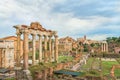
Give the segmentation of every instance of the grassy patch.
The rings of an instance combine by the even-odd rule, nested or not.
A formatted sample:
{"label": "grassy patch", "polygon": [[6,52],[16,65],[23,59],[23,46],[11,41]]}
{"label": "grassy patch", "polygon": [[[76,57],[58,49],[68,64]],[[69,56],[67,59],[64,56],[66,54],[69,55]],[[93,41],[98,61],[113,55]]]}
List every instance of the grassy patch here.
{"label": "grassy patch", "polygon": [[89,76],[99,77],[100,76],[100,72],[97,70],[91,70],[87,72],[85,72],[87,73],[84,75]]}
{"label": "grassy patch", "polygon": [[9,79],[4,79],[7,80],[15,80],[15,78],[7,78]]}
{"label": "grassy patch", "polygon": [[40,72],[43,70],[45,70],[47,68],[53,67],[57,65],[58,64],[54,62],[52,63],[39,63],[39,65],[36,65],[29,67],[30,72],[31,71],[33,77],[34,79],[34,75],[35,71]]}
{"label": "grassy patch", "polygon": [[[107,75],[110,74],[110,71],[113,65],[120,64],[116,61],[102,61],[102,71],[103,75]],[[116,69],[118,70],[115,70],[115,75],[118,76],[120,75],[120,69]]]}
{"label": "grassy patch", "polygon": [[90,69],[91,67],[92,61],[93,63],[94,58],[89,58],[86,65],[85,63],[82,67],[86,69]]}
{"label": "grassy patch", "polygon": [[59,63],[64,62],[72,61],[73,59],[73,57],[71,56],[59,56],[58,61]]}
{"label": "grassy patch", "polygon": [[[82,66],[83,70],[84,73],[85,71],[85,75],[88,76],[100,76],[100,72],[97,70],[91,70],[91,66],[94,66],[98,64],[93,64],[93,61],[95,63],[99,62],[99,59],[95,59],[91,57],[91,58],[88,59],[87,64],[86,64]],[[102,75],[109,75],[110,73],[110,71],[113,65],[117,65],[120,64],[116,61],[102,61],[102,65],[101,63],[102,67]],[[115,69],[115,76],[120,76],[120,69]]]}

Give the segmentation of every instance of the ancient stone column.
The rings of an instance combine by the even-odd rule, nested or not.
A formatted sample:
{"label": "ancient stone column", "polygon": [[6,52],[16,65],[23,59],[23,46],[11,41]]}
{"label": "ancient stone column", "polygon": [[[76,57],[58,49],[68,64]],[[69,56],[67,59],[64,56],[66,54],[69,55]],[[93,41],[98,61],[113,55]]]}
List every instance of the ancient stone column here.
{"label": "ancient stone column", "polygon": [[54,61],[54,41],[52,41],[51,49],[51,53],[52,57],[51,61]]}
{"label": "ancient stone column", "polygon": [[36,35],[34,34],[32,34],[32,65],[35,65],[36,57]]}
{"label": "ancient stone column", "polygon": [[44,35],[44,62],[47,62],[47,37],[48,36]]}
{"label": "ancient stone column", "polygon": [[23,66],[24,70],[28,70],[28,31],[29,30],[25,29],[23,37],[24,37],[23,46]]}
{"label": "ancient stone column", "polygon": [[104,52],[104,43],[102,43],[102,52]]}
{"label": "ancient stone column", "polygon": [[108,43],[106,43],[106,52],[108,52]]}
{"label": "ancient stone column", "polygon": [[37,35],[39,36],[39,62],[42,62],[42,36],[41,35]]}
{"label": "ancient stone column", "polygon": [[103,43],[101,43],[101,52],[103,52]]}
{"label": "ancient stone column", "polygon": [[106,44],[104,42],[104,53],[106,50]]}
{"label": "ancient stone column", "polygon": [[104,51],[104,43],[102,43],[103,49],[103,53]]}
{"label": "ancient stone column", "polygon": [[48,36],[49,38],[49,60],[51,63],[52,57],[51,46],[51,37],[53,36]]}
{"label": "ancient stone column", "polygon": [[53,36],[55,37],[55,61],[58,62],[58,36],[57,35]]}
{"label": "ancient stone column", "polygon": [[6,67],[6,56],[5,56],[7,53],[7,51],[6,48],[3,56],[3,62],[4,66],[2,67]]}
{"label": "ancient stone column", "polygon": [[21,43],[21,32],[20,34],[19,29],[16,34],[17,34],[17,52],[15,54],[17,55],[15,56],[16,62],[16,66],[19,67],[20,67],[20,57],[21,51],[20,53]]}

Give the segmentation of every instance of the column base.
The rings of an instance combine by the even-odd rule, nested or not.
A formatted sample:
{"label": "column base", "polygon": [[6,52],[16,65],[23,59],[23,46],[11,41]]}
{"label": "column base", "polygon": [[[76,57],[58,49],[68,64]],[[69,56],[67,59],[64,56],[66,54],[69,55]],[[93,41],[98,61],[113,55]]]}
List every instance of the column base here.
{"label": "column base", "polygon": [[25,73],[28,80],[33,80],[33,79],[29,70],[23,70],[24,74]]}
{"label": "column base", "polygon": [[22,70],[22,68],[20,67],[15,67],[14,70]]}

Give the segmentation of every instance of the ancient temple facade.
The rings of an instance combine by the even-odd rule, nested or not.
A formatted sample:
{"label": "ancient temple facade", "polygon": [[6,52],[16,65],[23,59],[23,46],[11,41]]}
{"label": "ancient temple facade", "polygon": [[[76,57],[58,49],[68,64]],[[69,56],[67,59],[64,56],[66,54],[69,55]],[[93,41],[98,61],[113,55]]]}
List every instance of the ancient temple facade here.
{"label": "ancient temple facade", "polygon": [[14,41],[10,40],[0,40],[0,68],[13,68],[14,66],[14,62],[15,64],[14,59]]}
{"label": "ancient temple facade", "polygon": [[29,50],[29,39],[31,35],[32,41],[32,65],[35,65],[36,63],[36,40],[37,40],[39,44],[38,48],[39,46],[39,56],[38,61],[41,62],[47,63],[48,62],[58,62],[58,36],[56,31],[48,30],[46,30],[46,29],[42,27],[42,25],[37,22],[32,22],[29,26],[27,25],[17,25],[13,27],[16,29],[17,41],[17,58],[18,58],[16,62],[17,62],[16,65],[19,66],[20,66],[20,46],[21,48],[20,41],[20,40],[23,35],[23,67],[26,71],[28,68],[28,62],[29,58],[28,60]]}
{"label": "ancient temple facade", "polygon": [[106,41],[102,41],[101,44],[101,52],[108,52],[108,43]]}
{"label": "ancient temple facade", "polygon": [[58,47],[60,47],[58,49],[59,53],[67,53],[71,51],[72,51],[73,45],[73,43],[76,41],[74,39],[68,36],[66,37],[61,38],[57,41],[59,41]]}

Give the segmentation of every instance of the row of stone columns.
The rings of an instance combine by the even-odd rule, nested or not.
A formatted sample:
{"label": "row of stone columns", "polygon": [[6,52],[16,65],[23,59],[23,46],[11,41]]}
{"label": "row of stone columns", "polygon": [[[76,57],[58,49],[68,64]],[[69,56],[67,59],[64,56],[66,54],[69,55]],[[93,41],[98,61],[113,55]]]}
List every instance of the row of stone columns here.
{"label": "row of stone columns", "polygon": [[[58,44],[57,40],[58,40],[56,35],[55,37],[55,43],[52,42],[52,36],[47,36],[45,35],[43,36],[44,38],[44,52],[43,54],[42,45],[43,47],[42,43],[42,35],[38,35],[39,39],[39,62],[43,62],[43,58],[44,58],[44,62],[47,62],[49,60],[50,63],[52,61],[52,57],[55,57],[54,59],[56,62],[58,57],[55,56],[59,56],[57,55],[58,53],[58,49],[57,44],[58,46],[57,42]],[[35,59],[36,55],[35,57],[36,50],[36,46],[35,48],[36,42],[35,36],[37,35],[32,35],[32,40],[33,38],[32,42],[33,40],[33,52],[31,53],[33,53],[32,57],[33,61],[32,59],[33,63],[34,66],[36,60]],[[48,52],[47,47],[49,47],[49,51]],[[55,49],[55,53],[54,54],[54,49]],[[49,39],[46,38],[48,37]],[[55,46],[55,48],[53,47]],[[48,58],[47,56],[48,54]],[[48,44],[47,45],[47,43],[48,43]],[[57,54],[56,55],[56,53],[57,53]],[[54,44],[55,44],[55,45],[54,45]]]}
{"label": "row of stone columns", "polygon": [[[55,39],[55,43],[52,42],[52,36],[43,35],[44,39],[44,54],[43,52],[43,48],[41,47],[43,47],[42,43],[43,39],[42,40],[42,35],[38,34],[39,40],[38,38],[39,42],[39,62],[43,62],[43,56],[44,58],[44,62],[47,62],[49,60],[50,63],[52,60],[53,55],[55,57],[53,58],[55,62],[56,61],[57,63],[58,59],[58,36],[56,35],[54,35]],[[29,36],[28,29],[25,29],[23,33],[23,66],[25,70],[28,69],[28,54],[29,50],[28,47],[29,49],[29,45],[28,36]],[[32,46],[33,44],[32,53],[32,65],[35,65],[36,59],[36,34],[32,34]],[[21,34],[18,30],[17,37],[17,55],[18,59],[17,57],[17,61],[16,65],[19,66],[20,66],[20,44]],[[49,52],[47,49],[48,45],[49,47]],[[47,41],[49,43],[47,46]],[[48,36],[49,39],[47,39]],[[47,56],[48,55],[50,56]]]}
{"label": "row of stone columns", "polygon": [[102,43],[101,48],[103,53],[104,52],[108,52],[108,44],[106,43]]}

